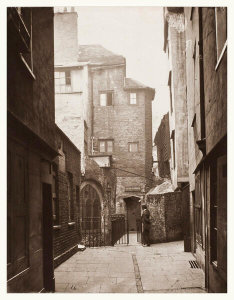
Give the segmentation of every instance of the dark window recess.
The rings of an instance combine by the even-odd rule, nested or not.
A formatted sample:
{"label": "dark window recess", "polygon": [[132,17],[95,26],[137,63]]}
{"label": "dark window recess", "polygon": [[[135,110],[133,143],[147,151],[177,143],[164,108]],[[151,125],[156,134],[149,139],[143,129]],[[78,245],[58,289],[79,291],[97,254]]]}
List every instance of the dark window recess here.
{"label": "dark window recess", "polygon": [[211,239],[210,243],[211,249],[211,262],[213,262],[217,263],[217,235],[218,231],[217,224],[217,212],[218,208],[217,201],[217,161],[218,160],[214,159],[210,167],[210,182],[211,190],[210,209],[210,235]]}
{"label": "dark window recess", "polygon": [[70,71],[65,71],[65,81],[66,85],[71,85],[71,76]]}
{"label": "dark window recess", "polygon": [[197,175],[196,173],[195,184],[195,227],[196,241],[200,244],[202,245],[203,238],[202,231],[202,207],[201,190],[200,177],[200,173],[198,173]]}
{"label": "dark window recess", "polygon": [[53,164],[52,169],[53,180],[52,187],[52,205],[53,219],[53,223],[54,225],[58,225],[59,223],[59,208],[58,193],[57,188],[58,190],[58,180],[57,169],[58,169],[56,164]]}
{"label": "dark window recess", "polygon": [[111,92],[104,92],[106,93],[101,93],[100,96],[100,106],[112,106],[113,104],[113,93]]}

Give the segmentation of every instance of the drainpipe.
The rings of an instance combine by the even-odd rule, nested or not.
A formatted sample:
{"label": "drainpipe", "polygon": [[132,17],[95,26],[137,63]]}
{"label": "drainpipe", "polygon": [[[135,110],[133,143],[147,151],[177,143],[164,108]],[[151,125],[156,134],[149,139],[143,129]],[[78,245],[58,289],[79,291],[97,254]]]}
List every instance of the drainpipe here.
{"label": "drainpipe", "polygon": [[[200,7],[198,13],[199,11],[199,59],[200,81],[200,115],[201,121],[200,119],[201,125],[201,139],[203,158],[206,154],[206,143],[205,110],[205,105],[204,84],[204,78],[203,47],[203,27],[202,12],[202,8]],[[206,175],[206,171],[204,166],[203,164],[204,180],[203,182],[205,199],[204,205],[205,217],[205,287],[208,288],[209,282],[209,260],[208,262],[209,257],[208,253],[209,249],[208,240],[208,228],[207,211],[208,213],[207,201],[206,182],[207,184]]]}
{"label": "drainpipe", "polygon": [[203,33],[202,14],[202,9],[200,6],[199,11],[199,59],[200,79],[200,104],[201,124],[201,140],[204,140],[206,136],[205,119],[205,112],[204,85],[204,74],[203,55]]}
{"label": "drainpipe", "polygon": [[93,155],[94,140],[93,133],[93,126],[94,112],[93,97],[93,73],[92,68],[90,72],[91,76],[90,75],[91,79],[91,155]]}

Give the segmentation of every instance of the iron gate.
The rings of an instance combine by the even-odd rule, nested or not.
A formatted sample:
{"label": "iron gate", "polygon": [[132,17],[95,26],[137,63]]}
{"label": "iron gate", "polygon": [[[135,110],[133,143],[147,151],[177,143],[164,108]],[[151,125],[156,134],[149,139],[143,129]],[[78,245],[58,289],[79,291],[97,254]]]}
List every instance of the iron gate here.
{"label": "iron gate", "polygon": [[137,242],[141,243],[142,239],[142,224],[141,219],[137,219],[136,221],[137,229]]}
{"label": "iron gate", "polygon": [[102,225],[101,218],[102,217],[85,217],[87,218],[82,218],[81,224],[82,232],[82,241],[85,245],[87,247],[94,247],[105,246],[105,229],[106,225],[105,222],[105,218],[103,219],[103,223]]}
{"label": "iron gate", "polygon": [[111,234],[112,232],[111,239],[111,243],[113,247],[116,244],[129,244],[129,230],[128,221],[125,217],[125,215],[117,214],[111,216]]}

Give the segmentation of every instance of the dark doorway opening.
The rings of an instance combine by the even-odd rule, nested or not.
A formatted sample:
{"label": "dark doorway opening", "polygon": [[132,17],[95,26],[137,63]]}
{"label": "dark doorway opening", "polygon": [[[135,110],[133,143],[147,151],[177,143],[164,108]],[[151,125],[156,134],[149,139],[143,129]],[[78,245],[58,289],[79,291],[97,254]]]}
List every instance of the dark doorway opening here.
{"label": "dark doorway opening", "polygon": [[51,184],[42,183],[44,184],[42,184],[43,218],[43,274],[44,286],[45,292],[54,292],[55,290],[54,266],[53,263],[53,229],[52,206],[52,188]]}
{"label": "dark doorway opening", "polygon": [[129,229],[129,231],[137,231],[137,225],[138,219],[139,221],[141,217],[141,213],[140,202],[139,203],[140,198],[132,196],[130,197],[124,198],[124,200],[126,204],[126,211],[128,223]]}

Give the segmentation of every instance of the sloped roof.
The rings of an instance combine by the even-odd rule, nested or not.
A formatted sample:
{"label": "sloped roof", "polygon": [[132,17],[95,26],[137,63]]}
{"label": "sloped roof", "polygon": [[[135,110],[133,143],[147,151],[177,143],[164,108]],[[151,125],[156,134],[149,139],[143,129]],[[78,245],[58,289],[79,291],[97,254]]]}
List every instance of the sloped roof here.
{"label": "sloped roof", "polygon": [[93,45],[79,45],[78,61],[81,62],[87,62],[95,64],[105,65],[124,64],[125,64],[125,58],[122,56],[114,53],[106,49],[102,46],[97,44]]}
{"label": "sloped roof", "polygon": [[168,180],[166,180],[166,181],[159,185],[151,189],[147,194],[147,195],[151,195],[160,194],[170,193],[174,192],[174,189],[172,183]]}
{"label": "sloped roof", "polygon": [[125,90],[131,89],[135,90],[133,89],[148,89],[149,92],[150,90],[150,96],[151,100],[153,100],[155,95],[155,89],[147,86],[131,78],[125,78],[124,87]]}
{"label": "sloped roof", "polygon": [[125,86],[123,86],[127,89],[141,89],[148,88],[147,86],[143,84],[138,81],[134,80],[131,78],[125,78]]}

